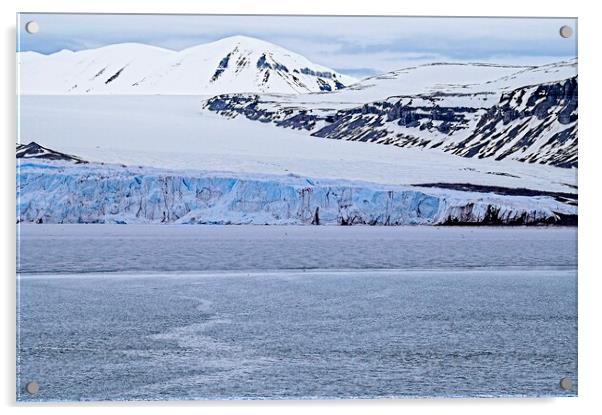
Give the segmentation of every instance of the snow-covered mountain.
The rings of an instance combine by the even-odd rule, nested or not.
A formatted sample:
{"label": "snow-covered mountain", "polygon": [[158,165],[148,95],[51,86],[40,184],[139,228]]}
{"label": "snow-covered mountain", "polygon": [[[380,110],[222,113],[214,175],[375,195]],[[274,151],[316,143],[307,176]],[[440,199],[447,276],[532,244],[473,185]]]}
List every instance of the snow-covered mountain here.
{"label": "snow-covered mountain", "polygon": [[322,91],[336,91],[353,83],[357,80],[328,68],[314,63],[304,57],[269,42],[245,36],[233,36],[210,43],[203,44],[180,51],[174,51],[147,45],[130,43],[118,44],[75,52],[66,50],[49,55],[44,55],[34,52],[20,52],[17,57],[20,79],[20,94],[198,94],[213,95],[223,93],[251,92],[293,94]]}
{"label": "snow-covered mountain", "polygon": [[410,68],[367,79],[341,91],[284,97],[271,95],[225,94],[209,99],[202,107],[228,117],[244,116],[249,119],[272,123],[279,127],[303,130],[316,137],[367,142],[405,147],[415,147],[448,152],[466,157],[491,158],[497,160],[508,159],[566,167],[577,167],[577,135],[578,99],[577,60],[572,60],[536,67],[523,67],[480,64],[433,64]]}
{"label": "snow-covered mountain", "polygon": [[93,95],[171,95],[186,94],[213,95],[202,107],[228,117],[244,116],[249,119],[305,131],[312,136],[406,147],[434,149],[466,157],[508,159],[566,167],[577,167],[577,59],[539,66],[503,65],[475,63],[435,63],[401,69],[359,81],[313,63],[301,56],[268,42],[243,36],[235,36],[190,48],[178,52],[140,44],[119,44],[77,52],[63,51],[47,56],[32,52],[19,53],[20,92],[24,94]]}
{"label": "snow-covered mountain", "polygon": [[20,121],[19,142],[29,143],[17,146],[17,222],[55,223],[195,223],[427,225],[471,224],[504,225],[550,224],[575,225],[577,221],[577,145],[578,85],[576,60],[535,67],[460,63],[428,64],[356,81],[267,42],[238,36],[177,52],[143,45],[125,44],[78,52],[63,51],[49,56],[28,52],[19,54],[21,94]]}

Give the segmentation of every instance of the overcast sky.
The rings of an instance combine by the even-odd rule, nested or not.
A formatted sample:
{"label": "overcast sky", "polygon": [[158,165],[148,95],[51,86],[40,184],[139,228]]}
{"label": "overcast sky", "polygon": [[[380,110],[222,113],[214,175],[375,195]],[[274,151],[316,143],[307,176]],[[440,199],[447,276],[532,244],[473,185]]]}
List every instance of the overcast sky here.
{"label": "overcast sky", "polygon": [[[17,49],[22,51],[31,50],[48,54],[64,49],[78,50],[125,42],[139,42],[177,50],[233,35],[253,36],[280,45],[313,61],[350,75],[361,77],[427,62],[452,60],[527,64],[539,64],[577,56],[577,28],[575,19],[525,18],[456,18],[272,16],[127,15],[23,14],[19,16],[18,44]],[[37,21],[41,30],[34,36],[22,29],[30,19]],[[566,40],[559,35],[561,25],[570,25],[576,33]]]}

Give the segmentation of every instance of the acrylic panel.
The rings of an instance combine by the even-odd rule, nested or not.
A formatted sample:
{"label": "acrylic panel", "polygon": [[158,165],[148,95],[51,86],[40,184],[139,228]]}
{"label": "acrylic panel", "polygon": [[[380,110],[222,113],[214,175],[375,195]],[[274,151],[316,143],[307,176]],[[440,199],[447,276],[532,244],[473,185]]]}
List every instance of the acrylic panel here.
{"label": "acrylic panel", "polygon": [[18,134],[16,147],[17,297],[17,401],[42,401],[403,398],[408,397],[577,396],[577,121],[578,115],[577,20],[573,18],[509,18],[36,14],[24,13],[17,17]]}

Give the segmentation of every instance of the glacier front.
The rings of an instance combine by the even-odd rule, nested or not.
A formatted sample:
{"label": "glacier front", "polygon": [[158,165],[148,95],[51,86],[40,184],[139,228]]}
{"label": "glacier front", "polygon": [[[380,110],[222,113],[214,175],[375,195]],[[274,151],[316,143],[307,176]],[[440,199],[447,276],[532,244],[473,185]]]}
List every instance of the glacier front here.
{"label": "glacier front", "polygon": [[487,190],[468,191],[426,186],[390,186],[365,182],[303,177],[291,174],[285,176],[215,172],[184,171],[94,163],[76,165],[65,161],[19,159],[17,163],[17,222],[42,223],[125,223],[227,224],[388,225],[435,225],[458,224],[504,225],[555,224],[572,224],[576,222],[577,212],[576,199],[557,194],[523,195],[518,191],[511,195]]}

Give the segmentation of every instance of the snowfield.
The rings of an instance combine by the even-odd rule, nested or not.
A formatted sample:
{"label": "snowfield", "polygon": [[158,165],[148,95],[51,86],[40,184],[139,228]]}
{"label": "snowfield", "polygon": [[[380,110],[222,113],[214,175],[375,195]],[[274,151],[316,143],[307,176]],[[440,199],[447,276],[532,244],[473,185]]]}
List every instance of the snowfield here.
{"label": "snowfield", "polygon": [[471,183],[481,185],[536,189],[544,191],[576,193],[577,169],[567,169],[508,160],[496,161],[462,157],[435,151],[311,137],[304,132],[279,128],[241,118],[227,119],[209,111],[200,111],[201,96],[22,96],[20,100],[20,120],[19,141],[25,144],[33,141],[57,151],[78,156],[88,161],[170,169],[280,175],[292,174],[327,179],[340,179],[394,185],[412,185],[426,183]]}
{"label": "snowfield", "polygon": [[363,79],[343,89],[327,93],[321,92],[295,95],[271,94],[263,94],[262,98],[282,106],[297,106],[310,109],[346,109],[373,102],[385,100],[392,97],[419,97],[426,98],[435,96],[441,106],[460,106],[478,108],[493,106],[504,92],[527,86],[564,80],[577,76],[578,59],[572,59],[540,66],[519,66],[472,63],[436,63],[410,67]]}

